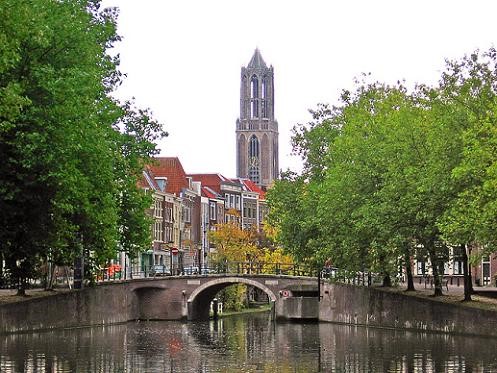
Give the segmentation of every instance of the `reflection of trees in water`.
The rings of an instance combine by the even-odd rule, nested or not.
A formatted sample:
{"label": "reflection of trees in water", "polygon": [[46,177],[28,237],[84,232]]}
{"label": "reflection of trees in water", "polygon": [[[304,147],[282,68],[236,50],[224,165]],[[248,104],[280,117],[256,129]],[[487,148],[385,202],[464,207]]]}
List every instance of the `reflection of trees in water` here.
{"label": "reflection of trees in water", "polygon": [[363,372],[374,371],[389,372],[456,372],[497,371],[495,356],[497,349],[497,339],[489,339],[375,329],[329,324],[272,323],[267,314],[253,314],[220,319],[216,321],[192,323],[168,322],[144,322],[113,326],[29,334],[10,335],[0,337],[0,372],[7,372],[171,372],[231,372],[235,371],[254,372],[326,372],[330,371]]}
{"label": "reflection of trees in water", "polygon": [[483,367],[497,371],[497,362],[494,357],[497,346],[497,339],[492,339],[442,334],[387,330],[328,324],[320,324],[319,332],[321,344],[321,371],[362,371],[407,372],[466,372],[482,371]]}
{"label": "reflection of trees in water", "polygon": [[[122,357],[123,347],[122,338],[126,328],[122,326],[110,326],[103,328],[88,328],[73,330],[61,330],[29,334],[21,334],[9,335],[0,337],[0,372],[64,372],[87,371],[103,371],[110,369],[122,369],[123,365]],[[84,356],[84,359],[77,359],[76,356]]]}

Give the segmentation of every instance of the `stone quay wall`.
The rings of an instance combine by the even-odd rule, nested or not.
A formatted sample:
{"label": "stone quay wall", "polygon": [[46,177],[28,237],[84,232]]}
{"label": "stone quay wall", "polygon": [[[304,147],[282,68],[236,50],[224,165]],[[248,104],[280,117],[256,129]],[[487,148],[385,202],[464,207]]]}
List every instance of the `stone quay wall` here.
{"label": "stone quay wall", "polygon": [[135,294],[129,292],[126,286],[117,286],[107,285],[75,291],[56,294],[49,296],[24,300],[19,302],[4,304],[0,306],[0,333],[12,333],[61,328],[66,328],[96,325],[104,325],[125,322],[135,318],[137,311],[133,309],[131,299]]}
{"label": "stone quay wall", "polygon": [[435,299],[420,298],[403,294],[390,292],[381,289],[343,284],[333,284],[323,283],[321,289],[321,298],[319,306],[319,320],[330,322],[388,328],[479,335],[497,337],[497,312],[493,311],[474,308],[462,305],[444,303]]}

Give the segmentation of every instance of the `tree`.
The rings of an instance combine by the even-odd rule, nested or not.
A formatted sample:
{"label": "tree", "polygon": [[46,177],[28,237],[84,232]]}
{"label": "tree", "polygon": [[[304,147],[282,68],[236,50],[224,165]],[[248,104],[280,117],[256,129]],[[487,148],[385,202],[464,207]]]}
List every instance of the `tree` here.
{"label": "tree", "polygon": [[314,257],[313,240],[317,235],[317,227],[313,225],[312,216],[312,209],[309,209],[308,202],[308,186],[303,177],[298,177],[294,174],[290,173],[283,173],[281,176],[267,192],[267,198],[269,209],[267,224],[275,229],[275,240],[291,255],[299,262],[311,260]]}
{"label": "tree", "polygon": [[497,52],[492,48],[483,54],[476,52],[458,61],[449,62],[437,88],[419,85],[410,94],[400,83],[394,86],[357,81],[355,92],[343,91],[340,106],[330,108],[322,104],[312,113],[314,121],[294,128],[293,150],[304,159],[303,175],[286,174],[267,195],[271,209],[269,222],[276,228],[278,241],[297,258],[321,261],[327,257],[337,266],[353,273],[367,269],[382,273],[387,285],[390,274],[397,270],[400,257],[407,271],[408,289],[413,289],[411,258],[429,258],[435,285],[434,295],[441,295],[444,266],[450,255],[461,255],[465,265],[465,299],[470,299],[471,279],[467,269],[468,249],[477,246],[479,255],[487,255],[497,248],[495,236],[497,208],[496,131]]}
{"label": "tree", "polygon": [[209,232],[209,237],[211,241],[215,246],[216,250],[212,255],[212,260],[217,263],[238,262],[238,263],[252,261],[259,256],[259,250],[256,244],[256,238],[252,231],[248,230],[242,230],[237,223],[223,223],[216,226],[216,230]]}
{"label": "tree", "polygon": [[497,83],[497,60],[495,48],[482,53],[476,51],[458,61],[449,61],[440,83],[441,95],[450,107],[453,117],[459,128],[462,149],[459,163],[452,171],[452,181],[457,187],[457,196],[453,200],[439,223],[445,239],[460,249],[463,256],[465,279],[465,300],[469,300],[472,291],[471,278],[468,268],[468,250],[478,246],[477,257],[494,252],[496,248],[495,231],[497,227],[495,222],[497,193],[495,172],[497,161],[496,141],[497,137],[496,125]]}
{"label": "tree", "polygon": [[120,104],[108,95],[123,80],[118,68],[119,58],[105,53],[120,38],[116,33],[117,10],[113,9],[100,10],[99,1],[68,0],[57,2],[42,0],[29,1],[5,0],[0,6],[0,39],[2,43],[2,56],[0,60],[0,212],[0,248],[10,274],[20,281],[19,292],[24,292],[26,278],[33,276],[37,263],[47,258],[58,263],[70,263],[74,257],[84,253],[99,263],[115,256],[120,244],[126,249],[144,247],[144,233],[149,231],[142,208],[149,198],[137,190],[137,181],[143,165],[156,151],[153,141],[165,134],[157,123],[150,119],[148,112],[134,110],[130,104]]}

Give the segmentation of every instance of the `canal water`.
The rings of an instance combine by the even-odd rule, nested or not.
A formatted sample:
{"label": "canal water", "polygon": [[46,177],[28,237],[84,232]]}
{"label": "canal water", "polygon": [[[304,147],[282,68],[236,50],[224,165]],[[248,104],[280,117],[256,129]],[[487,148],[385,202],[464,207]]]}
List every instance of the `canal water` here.
{"label": "canal water", "polygon": [[497,339],[374,329],[324,323],[316,324],[272,323],[268,313],[256,313],[223,318],[216,321],[188,323],[176,322],[138,322],[119,325],[38,333],[0,336],[0,372],[237,372],[468,372],[497,372]]}

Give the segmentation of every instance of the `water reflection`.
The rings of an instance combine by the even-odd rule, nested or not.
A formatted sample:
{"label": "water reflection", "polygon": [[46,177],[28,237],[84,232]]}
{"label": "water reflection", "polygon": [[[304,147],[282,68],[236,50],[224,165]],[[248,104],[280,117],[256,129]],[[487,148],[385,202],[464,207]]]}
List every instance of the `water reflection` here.
{"label": "water reflection", "polygon": [[329,324],[311,324],[271,323],[268,313],[225,318],[217,321],[192,323],[164,322],[132,323],[107,327],[4,336],[0,338],[0,372],[272,372],[486,372],[497,371],[497,339],[492,339],[371,329]]}

